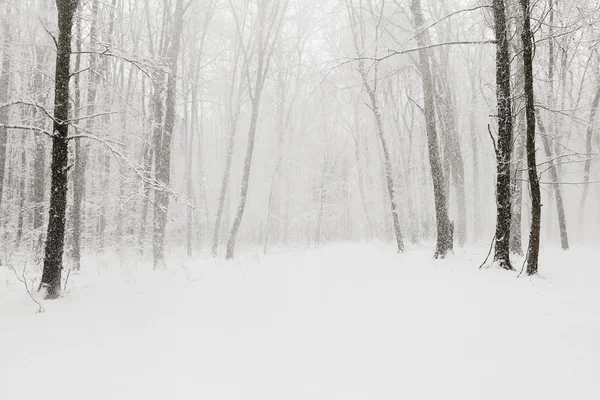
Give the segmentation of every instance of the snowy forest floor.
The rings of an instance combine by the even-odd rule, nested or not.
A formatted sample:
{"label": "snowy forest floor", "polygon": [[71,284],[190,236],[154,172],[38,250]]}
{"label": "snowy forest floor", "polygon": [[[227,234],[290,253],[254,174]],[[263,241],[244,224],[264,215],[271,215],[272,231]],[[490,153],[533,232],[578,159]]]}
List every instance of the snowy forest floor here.
{"label": "snowy forest floor", "polygon": [[390,244],[334,244],[318,250],[283,250],[267,256],[242,255],[232,262],[207,258],[171,258],[168,270],[152,271],[146,263],[101,261],[96,257],[85,260],[82,273],[70,275],[65,297],[43,303],[46,312],[37,315],[36,306],[6,266],[0,268],[0,397],[8,399],[275,399],[279,400],[422,399],[600,399],[600,251],[580,249],[567,252],[550,249],[542,250],[541,276],[531,278],[495,269],[477,270],[488,249],[459,250],[446,260],[432,260],[432,249],[412,249],[401,255],[395,254]]}

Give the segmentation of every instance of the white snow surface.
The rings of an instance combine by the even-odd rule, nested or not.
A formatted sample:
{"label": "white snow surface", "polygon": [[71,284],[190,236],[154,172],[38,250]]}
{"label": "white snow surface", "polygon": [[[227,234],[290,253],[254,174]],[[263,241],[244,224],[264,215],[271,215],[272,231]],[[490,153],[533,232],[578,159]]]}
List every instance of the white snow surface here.
{"label": "white snow surface", "polygon": [[[314,250],[281,250],[272,255],[242,254],[233,262],[202,257],[171,257],[167,270],[155,271],[133,258],[86,258],[81,274],[71,273],[64,298],[42,302],[46,312],[39,314],[25,290],[6,266],[0,268],[0,399],[230,399],[325,400],[378,399],[525,399],[600,400],[600,251],[581,249],[566,251],[543,249],[540,267],[541,276],[531,278],[495,269],[477,270],[488,249],[460,250],[445,260],[433,260],[431,249],[412,249],[398,256],[390,244],[336,244]],[[35,270],[27,276],[40,276]]]}

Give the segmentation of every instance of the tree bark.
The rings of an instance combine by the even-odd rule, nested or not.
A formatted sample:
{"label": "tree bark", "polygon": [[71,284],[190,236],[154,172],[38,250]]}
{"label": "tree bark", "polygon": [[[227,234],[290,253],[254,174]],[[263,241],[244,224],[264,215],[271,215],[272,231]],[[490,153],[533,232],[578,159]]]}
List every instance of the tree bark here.
{"label": "tree bark", "polygon": [[509,270],[513,269],[510,259],[510,235],[512,198],[510,168],[513,143],[510,77],[511,77],[510,68],[509,45],[504,0],[493,0],[494,27],[496,40],[496,83],[498,130],[498,136],[496,148],[497,170],[496,193],[497,215],[495,238],[495,245],[494,260],[501,268]]}
{"label": "tree bark", "polygon": [[444,187],[445,179],[440,156],[435,115],[435,100],[432,75],[429,55],[425,47],[431,43],[428,30],[423,28],[425,24],[420,0],[412,0],[411,10],[413,14],[415,28],[418,33],[416,37],[419,49],[420,69],[422,77],[422,87],[424,98],[424,109],[427,137],[428,152],[432,178],[433,182],[434,200],[436,214],[437,240],[435,258],[444,258],[448,252],[453,250],[453,229],[448,217],[447,200],[447,194]]}
{"label": "tree bark", "polygon": [[532,215],[527,260],[527,274],[531,276],[537,273],[538,269],[539,248],[540,242],[541,212],[541,200],[540,189],[537,171],[535,148],[535,120],[534,97],[533,74],[533,52],[532,50],[533,38],[530,21],[531,17],[529,0],[520,0],[523,16],[523,29],[521,37],[523,44],[524,82],[524,88],[526,99],[527,143],[527,152],[528,174],[530,186],[530,192],[532,200]]}
{"label": "tree bark", "polygon": [[155,153],[156,173],[156,179],[163,187],[155,192],[154,217],[154,230],[153,243],[154,269],[164,265],[164,251],[165,235],[169,202],[169,194],[167,190],[170,183],[171,152],[172,138],[175,122],[175,109],[177,74],[177,65],[180,49],[180,45],[183,27],[183,17],[184,11],[183,4],[183,0],[177,0],[175,7],[173,22],[173,29],[171,37],[171,45],[167,55],[168,59],[169,73],[167,79],[166,104],[165,111],[164,128],[161,136],[160,145]]}
{"label": "tree bark", "polygon": [[54,115],[52,145],[52,173],[49,217],[42,278],[39,289],[46,289],[45,298],[52,299],[59,297],[61,290],[61,276],[64,245],[67,193],[68,145],[69,91],[71,43],[73,20],[79,0],[56,0],[58,12],[58,30],[55,83]]}

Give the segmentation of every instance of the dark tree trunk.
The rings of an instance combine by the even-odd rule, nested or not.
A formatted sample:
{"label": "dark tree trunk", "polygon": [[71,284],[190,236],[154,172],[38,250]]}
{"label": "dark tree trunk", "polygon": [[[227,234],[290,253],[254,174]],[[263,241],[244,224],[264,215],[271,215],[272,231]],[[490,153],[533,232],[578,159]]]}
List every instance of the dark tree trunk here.
{"label": "dark tree trunk", "polygon": [[497,169],[496,194],[497,212],[494,261],[502,268],[509,270],[513,269],[510,259],[510,236],[512,197],[511,187],[510,166],[513,143],[512,134],[512,124],[509,45],[504,0],[493,0],[494,26],[496,41],[496,84],[498,123],[498,136],[496,149]]}
{"label": "dark tree trunk", "polygon": [[67,196],[68,140],[69,98],[70,62],[71,52],[71,40],[74,15],[78,4],[78,0],[56,0],[58,12],[58,30],[55,83],[54,115],[52,145],[52,171],[49,216],[47,235],[44,258],[43,272],[40,287],[46,290],[45,298],[51,299],[59,297],[61,289],[61,277],[64,246],[65,227]]}
{"label": "dark tree trunk", "polygon": [[[444,258],[448,251],[452,251],[453,247],[453,229],[448,217],[447,200],[447,194],[444,187],[445,183],[444,173],[442,167],[438,142],[435,114],[435,105],[433,82],[429,57],[428,52],[424,49],[419,50],[420,66],[424,99],[424,111],[426,124],[428,151],[433,183],[435,209],[436,211],[437,235],[437,242],[435,254],[435,258]],[[411,10],[413,14],[415,27],[417,31],[417,45],[422,48],[430,44],[429,33],[427,29],[423,29],[424,23],[420,0],[412,0]]]}
{"label": "dark tree trunk", "polygon": [[523,44],[524,80],[524,87],[526,99],[527,143],[527,152],[528,174],[530,186],[530,192],[532,200],[532,213],[527,262],[527,274],[532,275],[536,274],[538,270],[539,247],[540,243],[541,209],[541,201],[540,188],[537,171],[535,148],[535,118],[534,99],[533,70],[532,66],[533,60],[532,44],[533,40],[530,21],[530,9],[529,0],[520,0],[523,16],[523,30],[521,35]]}

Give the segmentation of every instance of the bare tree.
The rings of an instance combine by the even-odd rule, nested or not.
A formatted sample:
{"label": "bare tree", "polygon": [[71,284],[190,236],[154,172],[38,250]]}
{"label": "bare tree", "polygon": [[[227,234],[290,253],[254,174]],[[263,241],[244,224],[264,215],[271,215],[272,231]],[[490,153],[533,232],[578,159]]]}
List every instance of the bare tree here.
{"label": "bare tree", "polygon": [[512,198],[510,170],[512,149],[513,145],[512,124],[511,95],[510,80],[511,74],[509,50],[509,43],[504,0],[493,0],[494,28],[496,39],[496,87],[497,102],[498,136],[496,148],[497,173],[496,186],[497,219],[496,223],[494,260],[501,268],[510,270],[514,269],[510,261],[510,234]]}
{"label": "bare tree", "polygon": [[[248,190],[257,126],[262,94],[272,56],[278,41],[285,14],[287,8],[288,0],[258,0],[256,12],[256,27],[249,39],[243,46],[243,54],[246,61],[246,69],[245,74],[247,78],[252,110],[248,138],[248,142],[241,185],[240,202],[236,212],[227,243],[226,258],[233,259],[237,236],[244,212]],[[249,55],[250,46],[256,46],[256,62],[253,83],[250,82],[251,78]],[[246,21],[240,20],[233,6],[231,6],[239,37],[242,30],[241,25]]]}
{"label": "bare tree", "polygon": [[[373,66],[374,73],[373,78],[368,76],[368,70],[365,65],[364,57],[365,53],[365,30],[358,25],[364,23],[363,9],[364,9],[362,2],[356,7],[350,2],[346,0],[346,8],[351,24],[350,26],[352,31],[354,48],[358,59],[358,71],[362,79],[363,86],[368,95],[370,102],[370,107],[374,116],[379,139],[383,152],[384,174],[387,185],[387,193],[389,197],[391,213],[395,238],[398,252],[402,252],[404,249],[403,237],[400,223],[393,178],[393,170],[389,147],[385,136],[383,120],[377,94],[378,76],[378,65]],[[371,16],[375,23],[375,40],[379,39],[382,21],[383,11],[383,6],[377,16],[373,11]],[[375,52],[374,57],[379,56]]]}
{"label": "bare tree", "polygon": [[244,80],[244,72],[247,68],[247,62],[246,57],[242,57],[243,37],[238,33],[235,40],[236,41],[233,60],[233,69],[231,81],[228,93],[227,106],[227,110],[229,117],[229,126],[224,167],[219,194],[218,205],[213,233],[211,253],[214,258],[217,254],[222,219],[230,176],[236,135],[239,122],[242,105],[242,98],[245,87]]}
{"label": "bare tree", "polygon": [[43,272],[40,287],[44,289],[46,298],[53,299],[60,296],[61,286],[61,274],[63,266],[63,259],[67,196],[68,148],[69,116],[69,92],[71,44],[73,20],[78,4],[78,0],[56,0],[58,15],[58,37],[56,41],[57,49],[55,77],[55,90],[52,147],[52,175],[49,217],[44,259]]}
{"label": "bare tree", "polygon": [[521,36],[523,44],[524,79],[524,90],[526,98],[527,142],[527,152],[528,174],[530,186],[530,192],[532,200],[532,215],[528,249],[527,256],[527,274],[532,275],[536,274],[538,270],[539,245],[541,217],[541,199],[539,182],[537,172],[535,149],[535,111],[534,107],[533,62],[533,37],[531,29],[531,12],[529,0],[520,0],[521,7],[523,15],[523,28]]}
{"label": "bare tree", "polygon": [[447,194],[445,187],[445,180],[440,155],[435,116],[435,99],[430,59],[427,49],[431,44],[427,27],[422,13],[420,0],[412,0],[411,9],[414,19],[415,28],[417,32],[416,38],[419,49],[420,67],[424,99],[424,104],[423,108],[425,116],[429,159],[432,175],[437,228],[437,241],[435,257],[444,258],[448,252],[453,250],[453,232],[452,225],[448,217]]}
{"label": "bare tree", "polygon": [[167,53],[168,69],[164,121],[164,128],[158,142],[158,146],[155,150],[155,168],[156,180],[164,187],[160,190],[155,190],[153,251],[154,259],[154,268],[164,265],[164,249],[165,235],[169,202],[169,193],[166,189],[170,183],[171,151],[172,139],[175,123],[175,110],[177,75],[177,67],[180,50],[184,14],[187,7],[183,5],[183,0],[176,0],[175,9],[173,14],[171,40],[169,49]]}

